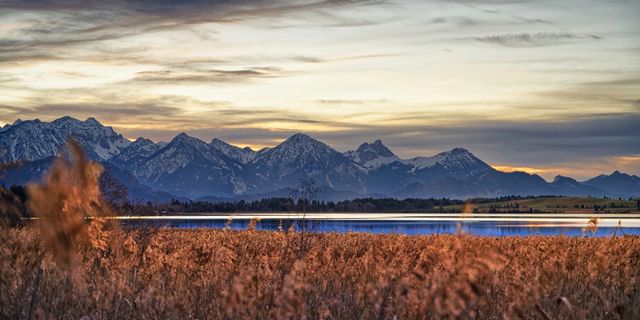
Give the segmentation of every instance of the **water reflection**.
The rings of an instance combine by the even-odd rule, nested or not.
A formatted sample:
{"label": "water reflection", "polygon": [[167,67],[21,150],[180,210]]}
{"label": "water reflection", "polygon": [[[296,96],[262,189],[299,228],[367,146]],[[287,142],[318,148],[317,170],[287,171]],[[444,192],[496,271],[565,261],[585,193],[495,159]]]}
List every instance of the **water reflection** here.
{"label": "water reflection", "polygon": [[[296,229],[301,230],[301,224],[305,222],[306,229],[315,232],[364,232],[382,234],[390,233],[395,234],[420,235],[435,234],[452,234],[461,233],[483,236],[519,236],[542,235],[589,236],[606,236],[630,234],[640,235],[640,227],[633,224],[629,227],[622,223],[622,227],[616,227],[615,224],[607,223],[593,231],[584,231],[587,222],[583,223],[550,221],[546,223],[537,221],[533,222],[526,219],[519,221],[490,221],[467,220],[463,221],[453,220],[442,220],[436,221],[426,220],[394,220],[390,219],[380,220],[371,219],[365,220],[344,220],[312,219],[304,220],[273,218],[264,218],[256,223],[256,230],[267,230],[274,231],[280,228],[286,230],[293,224]],[[137,227],[145,226],[195,229],[200,228],[228,228],[236,230],[246,230],[251,220],[242,218],[229,220],[218,217],[191,217],[187,219],[147,217],[143,219],[130,218],[121,220],[124,226]]]}

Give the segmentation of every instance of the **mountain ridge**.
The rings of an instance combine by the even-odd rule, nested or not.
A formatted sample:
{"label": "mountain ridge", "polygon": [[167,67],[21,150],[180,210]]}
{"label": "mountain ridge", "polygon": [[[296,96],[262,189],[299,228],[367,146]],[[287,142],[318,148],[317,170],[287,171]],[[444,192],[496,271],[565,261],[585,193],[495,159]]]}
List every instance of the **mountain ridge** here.
{"label": "mountain ridge", "polygon": [[[610,175],[601,175],[581,182],[569,177],[557,176],[551,183],[537,175],[520,172],[503,172],[495,169],[466,149],[457,147],[432,156],[403,159],[394,154],[380,139],[363,143],[355,150],[340,152],[307,134],[296,133],[276,146],[255,151],[250,148],[240,148],[217,138],[208,143],[185,133],[178,134],[168,143],[157,142],[141,137],[132,142],[92,117],[82,121],[69,117],[63,117],[50,122],[35,120],[18,120],[0,129],[0,163],[9,163],[20,160],[32,163],[33,175],[44,174],[40,160],[55,156],[68,138],[76,139],[87,152],[89,158],[114,167],[112,171],[136,189],[151,194],[139,184],[158,192],[195,199],[204,197],[221,198],[254,198],[258,195],[278,194],[297,185],[302,178],[313,178],[331,199],[338,198],[341,192],[345,197],[376,195],[403,198],[452,197],[459,198],[513,195],[552,195],[614,197],[631,197],[640,195],[640,177],[615,171]],[[10,172],[6,178],[0,178],[3,183],[20,182],[25,174]]]}

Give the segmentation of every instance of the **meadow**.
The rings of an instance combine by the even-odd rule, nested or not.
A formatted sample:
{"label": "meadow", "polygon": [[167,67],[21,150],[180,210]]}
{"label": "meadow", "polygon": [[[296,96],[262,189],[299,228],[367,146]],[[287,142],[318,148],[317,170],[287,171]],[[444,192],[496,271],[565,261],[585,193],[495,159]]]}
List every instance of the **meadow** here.
{"label": "meadow", "polygon": [[459,318],[468,319],[632,319],[640,313],[640,238],[630,236],[602,238],[574,237],[508,237],[496,238],[461,235],[408,236],[394,235],[307,233],[285,230],[277,232],[217,230],[147,229],[125,229],[111,223],[96,221],[83,230],[66,229],[63,233],[34,225],[0,229],[0,318],[9,319],[423,319]]}

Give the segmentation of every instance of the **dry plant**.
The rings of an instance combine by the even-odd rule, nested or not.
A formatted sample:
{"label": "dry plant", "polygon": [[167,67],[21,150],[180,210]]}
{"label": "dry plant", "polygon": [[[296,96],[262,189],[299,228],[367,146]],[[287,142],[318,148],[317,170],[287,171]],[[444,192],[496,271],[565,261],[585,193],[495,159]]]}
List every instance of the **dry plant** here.
{"label": "dry plant", "polygon": [[307,234],[308,250],[302,258],[297,255],[298,232],[160,229],[150,233],[144,229],[127,232],[117,229],[110,230],[103,248],[86,245],[78,246],[76,268],[68,268],[50,252],[35,227],[1,229],[0,271],[0,318],[14,319],[27,318],[31,312],[35,318],[136,319],[168,319],[187,318],[210,319],[439,319],[443,318],[482,319],[631,319],[640,312],[640,238],[631,236],[610,238],[554,237],[510,237],[498,238],[446,235],[421,236],[315,233]]}
{"label": "dry plant", "polygon": [[[102,199],[99,184],[102,168],[98,163],[88,160],[80,146],[71,139],[67,144],[68,154],[63,153],[56,158],[53,164],[46,174],[42,183],[32,184],[27,187],[28,196],[27,209],[38,218],[37,225],[39,226],[42,239],[54,256],[67,265],[71,264],[75,249],[81,241],[88,240],[89,235],[93,246],[102,249],[107,249],[103,237],[99,232],[104,223],[96,218],[108,213],[109,208]],[[97,220],[87,227],[86,218],[93,218]],[[87,233],[87,229],[92,229],[92,233]]]}
{"label": "dry plant", "polygon": [[[640,237],[630,236],[603,238],[575,237],[477,237],[465,235],[442,235],[422,236],[320,233],[301,233],[293,229],[275,232],[259,231],[157,229],[148,228],[128,229],[112,227],[96,219],[85,221],[86,216],[99,216],[104,208],[97,185],[100,168],[72,150],[71,160],[59,159],[43,185],[29,188],[34,198],[29,207],[42,218],[35,224],[17,228],[0,227],[0,319],[486,319],[632,319],[640,313]],[[305,245],[303,253],[298,250],[302,235]]]}
{"label": "dry plant", "polygon": [[594,233],[595,233],[598,231],[599,227],[599,220],[597,217],[593,217],[589,219],[589,220],[586,227],[582,228],[582,232],[585,233],[589,232]]}

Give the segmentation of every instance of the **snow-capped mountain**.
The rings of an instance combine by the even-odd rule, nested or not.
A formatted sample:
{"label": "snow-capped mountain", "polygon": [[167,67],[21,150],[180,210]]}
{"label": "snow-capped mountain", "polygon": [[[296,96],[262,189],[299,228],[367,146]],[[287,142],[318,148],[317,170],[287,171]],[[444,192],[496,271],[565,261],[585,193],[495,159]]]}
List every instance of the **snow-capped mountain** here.
{"label": "snow-capped mountain", "polygon": [[21,160],[32,161],[54,156],[67,141],[71,138],[75,139],[85,150],[90,159],[101,161],[107,160],[120,153],[130,142],[121,135],[116,133],[111,127],[104,126],[92,117],[82,121],[69,117],[64,117],[50,122],[43,122],[39,120],[22,121],[18,120],[9,126],[5,126],[0,133],[0,162],[9,162]]}
{"label": "snow-capped mountain", "polygon": [[157,143],[141,137],[132,142],[92,118],[82,121],[67,116],[51,122],[31,121],[17,121],[0,129],[0,165],[20,160],[26,161],[21,167],[10,166],[0,173],[0,183],[8,184],[38,181],[61,148],[70,137],[80,143],[91,159],[101,162],[107,171],[141,199],[165,199],[172,195],[193,198],[207,197],[230,199],[241,197],[248,198],[286,193],[298,184],[301,177],[312,177],[331,199],[338,199],[340,194],[350,198],[359,196],[432,197],[488,197],[508,195],[547,195],[631,197],[640,196],[640,178],[616,171],[610,175],[602,175],[580,183],[572,178],[559,176],[549,183],[539,176],[521,172],[506,173],[496,170],[466,149],[457,148],[428,157],[400,159],[379,140],[361,145],[355,150],[342,153],[305,134],[293,135],[277,146],[256,151],[235,146],[216,138],[208,143],[181,133],[168,143]]}
{"label": "snow-capped mountain", "polygon": [[[443,152],[431,157],[420,157],[381,164],[376,167],[370,168],[367,175],[367,186],[369,192],[399,195],[404,194],[415,196],[419,194],[441,194],[438,184],[443,182],[442,178],[453,178],[459,181],[494,169],[465,149],[457,148],[450,151]],[[469,188],[458,188],[458,192]]]}
{"label": "snow-capped mountain", "polygon": [[448,172],[448,174],[458,178],[465,178],[494,169],[464,148],[455,148],[449,151],[443,152],[431,157],[418,157],[407,160],[403,160],[404,163],[411,166],[414,172],[427,169],[432,169],[439,166]]}
{"label": "snow-capped mountain", "polygon": [[[128,199],[135,203],[143,203],[148,201],[157,202],[168,202],[177,196],[165,192],[154,190],[148,186],[141,184],[129,171],[103,161],[103,174],[111,178],[121,185],[125,185]],[[0,184],[7,186],[14,185],[26,185],[32,183],[39,183],[56,158],[52,156],[34,161],[28,161],[21,163],[10,169],[6,170],[0,170]]]}
{"label": "snow-capped mountain", "polygon": [[249,188],[241,176],[242,164],[230,158],[209,144],[196,138],[181,133],[165,146],[148,157],[137,163],[131,168],[135,176],[143,182],[154,188],[175,194],[190,197],[198,197],[217,194],[222,195],[233,195],[246,192]]}
{"label": "snow-capped mountain", "polygon": [[150,156],[154,153],[161,149],[161,148],[167,144],[154,143],[152,140],[140,137],[126,147],[117,155],[112,158],[111,162],[119,166],[126,167],[130,167]]}
{"label": "snow-capped mountain", "polygon": [[348,151],[344,154],[355,162],[366,168],[377,168],[382,165],[392,163],[401,160],[383,144],[381,140],[377,140],[372,143],[362,143],[357,149],[352,151]]}
{"label": "snow-capped mountain", "polygon": [[210,145],[221,152],[226,155],[230,158],[235,160],[241,163],[245,164],[253,160],[256,156],[256,152],[249,147],[241,148],[230,144],[215,137],[210,143]]}
{"label": "snow-capped mountain", "polygon": [[284,187],[296,186],[300,177],[314,177],[319,184],[328,186],[335,189],[343,189],[361,192],[365,190],[364,182],[365,170],[346,156],[323,143],[305,134],[295,134],[274,148],[258,153],[255,159],[248,164],[248,178],[252,180],[265,191],[269,191]]}

